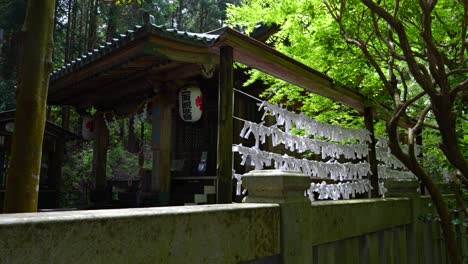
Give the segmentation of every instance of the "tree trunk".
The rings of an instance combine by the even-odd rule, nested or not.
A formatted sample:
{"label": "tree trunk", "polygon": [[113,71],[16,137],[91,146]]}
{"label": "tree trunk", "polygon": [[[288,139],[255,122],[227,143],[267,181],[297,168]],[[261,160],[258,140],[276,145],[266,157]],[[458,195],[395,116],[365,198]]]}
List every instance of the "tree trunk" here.
{"label": "tree trunk", "polygon": [[136,132],[134,127],[133,126],[134,118],[137,118],[135,117],[130,117],[128,121],[128,134],[126,148],[128,152],[132,153],[136,153],[138,152],[138,148],[136,142]]}
{"label": "tree trunk", "polygon": [[7,182],[4,211],[8,213],[23,212],[37,212],[40,167],[42,152],[42,142],[44,133],[46,109],[46,104],[49,75],[52,69],[52,63],[51,59],[53,46],[54,0],[47,0],[39,1],[29,0],[27,7],[27,12],[23,28],[24,40],[24,58],[21,64],[21,73],[18,80],[17,101],[17,107],[15,117],[15,130],[13,134],[11,156]]}
{"label": "tree trunk", "polygon": [[89,20],[88,35],[87,50],[91,50],[91,49],[95,48],[97,40],[97,21],[98,3],[96,0],[92,0],[90,4],[90,15]]}
{"label": "tree trunk", "polygon": [[179,6],[177,12],[177,29],[179,30],[183,30],[182,19],[183,17],[182,15],[183,11],[182,13],[184,6],[184,2],[183,0],[179,0]]}
{"label": "tree trunk", "polygon": [[110,42],[117,31],[116,18],[118,15],[118,6],[116,5],[111,5],[109,8],[107,24],[106,35],[106,42]]}
{"label": "tree trunk", "polygon": [[64,58],[64,62],[65,64],[69,62],[70,60],[70,50],[71,42],[70,38],[72,34],[71,35],[72,16],[73,0],[68,0],[67,22],[66,34],[65,43]]}
{"label": "tree trunk", "polygon": [[440,225],[442,229],[447,247],[448,254],[450,261],[454,264],[461,263],[461,257],[456,242],[456,238],[448,207],[440,191],[432,179],[419,164],[414,156],[404,154],[398,144],[398,135],[397,122],[391,122],[388,124],[387,131],[389,138],[389,146],[391,153],[397,157],[418,179],[424,183],[433,202],[440,219]]}
{"label": "tree trunk", "polygon": [[432,109],[438,125],[442,139],[442,143],[440,147],[451,164],[458,169],[465,178],[468,179],[468,162],[465,158],[459,147],[458,139],[456,133],[456,115],[452,111],[452,103],[450,103],[450,95],[440,95],[439,97],[432,100],[433,105]]}
{"label": "tree trunk", "polygon": [[71,27],[69,49],[69,58],[70,60],[75,57],[76,39],[77,33],[78,35],[77,28],[77,0],[73,0],[72,8],[72,12],[71,17],[70,19],[72,23]]}

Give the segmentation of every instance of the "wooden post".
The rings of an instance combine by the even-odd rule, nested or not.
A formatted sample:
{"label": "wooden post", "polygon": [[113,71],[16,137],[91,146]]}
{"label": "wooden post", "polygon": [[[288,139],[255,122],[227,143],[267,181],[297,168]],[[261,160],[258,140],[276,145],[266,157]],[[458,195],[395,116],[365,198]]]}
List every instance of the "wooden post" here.
{"label": "wooden post", "polygon": [[98,113],[95,117],[95,134],[93,146],[93,174],[95,181],[95,190],[104,192],[106,183],[106,171],[107,155],[109,134],[102,115]]}
{"label": "wooden post", "polygon": [[151,109],[152,114],[151,118],[152,128],[151,140],[152,144],[153,159],[152,168],[151,187],[151,191],[156,192],[160,191],[160,141],[161,143],[160,134],[160,119],[161,113],[160,102],[160,98],[156,98],[152,103],[152,111]]}
{"label": "wooden post", "polygon": [[65,144],[65,135],[61,135],[55,139],[54,146],[54,150],[52,154],[51,165],[52,165],[51,172],[52,179],[50,179],[51,185],[55,190],[55,195],[54,204],[58,209],[59,205],[60,191],[62,176],[62,167],[64,158]]}
{"label": "wooden post", "polygon": [[232,203],[232,160],[233,126],[232,113],[233,115],[233,48],[229,46],[224,46],[220,48],[219,84],[218,91],[218,120],[217,143],[217,203]]}
{"label": "wooden post", "polygon": [[[416,145],[418,145],[422,147],[423,142],[422,133],[422,128],[421,128],[416,131]],[[426,195],[426,188],[423,182],[421,180],[420,185],[420,194],[422,195]],[[416,156],[420,159],[424,158],[423,157],[423,153],[421,148],[421,152]]]}
{"label": "wooden post", "polygon": [[62,128],[66,129],[64,130],[69,130],[70,128],[70,106],[63,106],[61,111],[62,121]]}
{"label": "wooden post", "polygon": [[369,149],[368,161],[371,167],[372,174],[370,177],[371,184],[373,188],[371,192],[371,197],[378,197],[379,193],[378,174],[378,163],[376,155],[376,142],[374,133],[373,114],[373,110],[370,106],[364,109],[364,118],[365,126],[370,132],[371,141],[368,145]]}
{"label": "wooden post", "polygon": [[165,205],[169,204],[170,194],[171,172],[171,164],[172,120],[172,111],[173,101],[170,94],[166,91],[161,91],[160,96],[153,102],[152,117],[152,129],[153,165],[151,185],[153,186],[150,190],[159,192],[158,197],[160,205]]}

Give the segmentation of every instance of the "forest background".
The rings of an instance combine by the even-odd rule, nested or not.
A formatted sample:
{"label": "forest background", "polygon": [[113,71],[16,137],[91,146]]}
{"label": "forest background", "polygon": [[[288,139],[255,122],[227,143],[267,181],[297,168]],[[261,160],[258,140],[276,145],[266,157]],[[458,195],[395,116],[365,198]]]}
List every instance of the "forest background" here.
{"label": "forest background", "polygon": [[[343,41],[338,25],[321,1],[265,1],[215,0],[169,0],[113,3],[99,0],[57,0],[55,10],[53,63],[56,68],[68,63],[73,59],[141,23],[143,10],[154,16],[156,24],[191,32],[206,32],[220,27],[226,24],[249,31],[261,21],[268,25],[281,25],[280,30],[268,40],[269,45],[274,45],[276,49],[328,75],[343,84],[357,88],[368,98],[379,103],[391,101],[383,91],[384,86],[372,66],[357,48]],[[260,79],[271,87],[264,92],[264,96],[312,116],[318,120],[350,127],[363,127],[363,116],[356,111],[317,95],[306,93],[300,88],[286,83],[254,70],[250,70],[251,78],[248,83]],[[25,0],[0,0],[0,95],[0,112],[15,108],[15,84],[17,80],[20,32],[24,20],[26,5]],[[128,135],[113,133],[109,155],[109,176],[117,173],[129,175],[138,173],[137,157],[126,152],[136,153],[141,137],[137,137],[131,128]],[[85,142],[69,147],[69,153],[64,172],[66,179],[63,183],[65,190],[77,190],[88,184],[91,167],[92,155],[91,145]],[[443,174],[454,170],[438,147],[440,136],[437,129],[423,129],[424,165],[433,177],[440,179]],[[48,119],[80,134],[81,125],[78,114],[72,109],[57,107],[49,107]],[[461,104],[457,109],[463,113],[459,117],[457,130],[463,151],[467,154],[468,144],[468,126],[466,120],[466,105]],[[410,78],[405,85],[409,86],[406,97],[410,97],[418,92],[417,83]],[[420,100],[408,110],[417,112],[422,110],[427,101]],[[376,125],[376,135],[385,135],[385,123],[380,121]],[[457,28],[446,23],[441,25],[443,32],[450,31],[456,32]],[[434,118],[429,115],[425,122],[430,126],[435,124]],[[445,12],[451,12],[457,5],[455,0],[452,7],[446,5]],[[150,134],[148,126],[144,132]],[[132,120],[121,120],[128,123]]]}
{"label": "forest background", "polygon": [[[409,159],[405,165],[414,165],[412,171],[421,171],[439,181],[442,175],[452,175],[456,169],[445,159],[451,155],[445,148],[456,146],[455,150],[461,152],[463,162],[458,167],[462,172],[465,165],[468,141],[466,75],[466,46],[467,12],[466,3],[462,1],[429,1],[409,2],[391,1],[383,4],[382,10],[370,1],[293,1],[247,0],[243,1],[189,0],[135,1],[57,0],[55,9],[54,40],[55,45],[53,55],[54,67],[58,68],[91,49],[142,22],[142,13],[146,11],[153,15],[157,24],[192,32],[205,32],[228,24],[248,33],[260,22],[269,25],[278,25],[280,30],[266,42],[289,56],[325,73],[340,83],[360,90],[371,103],[377,104],[395,116],[402,115],[421,120],[413,130],[394,130],[404,136],[409,135],[410,141],[417,128],[422,131],[423,155],[417,163]],[[254,70],[245,69],[252,75],[247,84],[260,79],[270,87],[262,94],[272,101],[281,103],[293,110],[302,111],[318,120],[350,127],[362,127],[364,122],[360,113],[316,95],[305,93],[302,89],[283,82]],[[18,60],[22,52],[19,48],[21,40],[20,33],[27,3],[23,0],[0,0],[0,42],[2,46],[0,57],[0,111],[15,108],[15,85],[18,75]],[[150,132],[149,127],[132,129],[132,120],[120,120],[129,128],[126,134],[111,131],[111,146],[109,152],[108,175],[136,176],[138,172],[137,154],[139,146],[150,147],[144,142]],[[89,142],[76,142],[67,148],[68,153],[63,173],[63,206],[69,206],[73,200],[66,195],[92,187],[91,170],[92,151]],[[49,107],[48,119],[78,133],[81,126],[80,115],[68,107]],[[443,97],[445,87],[454,87],[447,114],[454,117],[452,122],[440,127],[442,115],[436,115],[437,109],[434,98]],[[377,135],[384,135],[388,124],[379,121],[376,126]],[[396,21],[402,22],[406,40],[411,47],[405,51],[405,43]],[[441,129],[452,133],[450,145],[440,133]],[[414,58],[406,56],[409,51],[415,58],[415,64],[422,70],[415,70],[410,63]],[[439,85],[441,89],[440,97],[436,92],[431,98],[431,92]],[[435,84],[423,82],[421,75],[433,80]],[[424,93],[426,83],[429,88],[429,98]],[[383,10],[393,11],[386,18]]]}
{"label": "forest background", "polygon": [[[141,1],[56,0],[55,6],[53,68],[58,68],[91,49],[142,22],[142,13],[147,12],[153,15],[156,24],[191,32],[205,32],[228,24],[248,34],[259,23],[278,26],[279,30],[266,42],[291,57],[327,74],[339,83],[358,89],[366,98],[370,104],[379,105],[380,113],[391,117],[389,122],[378,122],[375,129],[379,136],[388,132],[390,149],[426,186],[438,210],[445,235],[451,228],[450,217],[434,181],[440,181],[442,175],[451,180],[456,194],[461,186],[468,187],[467,139],[468,135],[467,114],[468,82],[466,65],[468,13],[465,0],[373,2],[369,0],[353,1],[335,0],[315,1],[267,0],[221,1],[211,0]],[[362,127],[364,123],[360,113],[254,70],[244,69],[252,76],[246,85],[261,79],[268,87],[263,96],[323,121],[349,127]],[[15,108],[15,87],[18,77],[18,60],[23,57],[21,29],[25,14],[26,0],[0,0],[0,95],[0,111]],[[131,119],[119,121],[128,128],[128,133],[111,132],[112,138],[109,152],[108,175],[136,176],[138,171],[137,152],[149,147],[145,140],[150,132],[148,127],[133,128]],[[70,206],[67,194],[92,189],[91,172],[91,147],[89,143],[79,141],[67,147],[67,159],[64,167],[63,206]],[[48,107],[47,119],[79,133],[82,113],[66,107]],[[413,119],[415,125],[409,130],[398,129],[397,125],[400,118]],[[423,138],[423,157],[414,155],[415,137]],[[399,139],[409,145],[409,151],[403,151],[398,143]],[[455,251],[450,253],[452,261],[458,258]],[[462,201],[458,201],[461,208],[468,212]],[[446,237],[449,244],[454,238]],[[460,185],[453,179],[460,179]]]}

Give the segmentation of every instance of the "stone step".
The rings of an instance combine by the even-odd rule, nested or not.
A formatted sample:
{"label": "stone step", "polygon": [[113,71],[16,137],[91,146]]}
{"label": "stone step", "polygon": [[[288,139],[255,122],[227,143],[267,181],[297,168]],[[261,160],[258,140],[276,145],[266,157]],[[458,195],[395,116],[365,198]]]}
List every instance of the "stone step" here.
{"label": "stone step", "polygon": [[204,194],[216,194],[216,187],[214,186],[204,186]]}

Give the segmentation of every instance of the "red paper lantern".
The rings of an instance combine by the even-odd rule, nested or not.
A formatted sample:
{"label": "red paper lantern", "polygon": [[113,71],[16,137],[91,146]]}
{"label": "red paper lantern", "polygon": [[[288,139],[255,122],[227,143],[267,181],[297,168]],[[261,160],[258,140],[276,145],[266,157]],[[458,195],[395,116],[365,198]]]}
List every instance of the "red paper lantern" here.
{"label": "red paper lantern", "polygon": [[90,140],[94,138],[95,130],[95,125],[94,118],[91,116],[87,115],[82,117],[83,120],[82,125],[82,136],[84,140]]}

